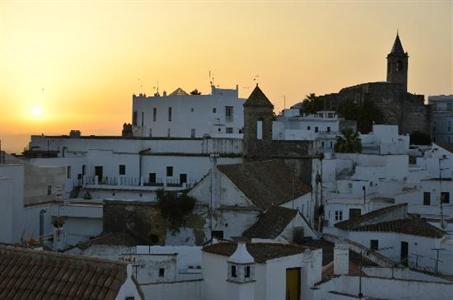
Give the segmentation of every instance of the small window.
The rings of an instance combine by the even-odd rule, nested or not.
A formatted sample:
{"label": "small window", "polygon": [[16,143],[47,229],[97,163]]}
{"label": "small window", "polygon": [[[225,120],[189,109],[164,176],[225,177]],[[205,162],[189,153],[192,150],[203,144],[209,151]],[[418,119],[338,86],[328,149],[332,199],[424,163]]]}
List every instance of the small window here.
{"label": "small window", "polygon": [[168,110],[168,121],[171,122],[172,120],[172,107],[169,107]]}
{"label": "small window", "polygon": [[70,179],[71,177],[71,166],[67,166],[67,179]]}
{"label": "small window", "polygon": [[171,137],[171,130],[169,127],[167,131],[167,136],[170,137]]}
{"label": "small window", "polygon": [[181,185],[183,183],[187,183],[187,174],[180,174],[180,181]]}
{"label": "small window", "polygon": [[194,112],[194,108],[191,108],[191,112]]}
{"label": "small window", "polygon": [[370,249],[373,250],[377,250],[379,249],[379,245],[378,240],[370,240]]}
{"label": "small window", "polygon": [[86,173],[86,165],[82,165],[82,175],[84,176]]}
{"label": "small window", "polygon": [[52,193],[52,186],[50,185],[48,185],[47,190],[47,195],[51,195]]}
{"label": "small window", "polygon": [[331,129],[328,125],[327,130],[327,132],[330,133],[331,131]]}
{"label": "small window", "polygon": [[137,125],[137,111],[133,111],[132,123],[134,127],[135,126]]}
{"label": "small window", "polygon": [[431,193],[429,192],[424,192],[423,195],[423,205],[427,206],[431,205]]}
{"label": "small window", "polygon": [[191,138],[195,138],[196,134],[196,131],[193,127],[191,130]]}
{"label": "small window", "polygon": [[164,277],[165,273],[165,269],[163,268],[159,268],[159,277]]}
{"label": "small window", "polygon": [[212,111],[215,115],[216,112],[216,110],[215,106],[212,110]]}
{"label": "small window", "polygon": [[231,277],[232,277],[236,278],[237,276],[236,267],[237,266],[233,265],[231,267]]}
{"label": "small window", "polygon": [[125,175],[126,173],[126,166],[124,165],[119,165],[119,175]]}
{"label": "small window", "polygon": [[157,118],[157,108],[153,108],[153,122],[156,122]]}
{"label": "small window", "polygon": [[309,126],[307,126],[307,130],[311,130],[311,127]]}
{"label": "small window", "polygon": [[450,196],[449,192],[441,192],[441,199],[442,203],[446,203],[447,205],[450,201],[449,202],[450,198],[449,200],[450,197],[448,196]]}
{"label": "small window", "polygon": [[152,137],[152,128],[150,128],[149,131],[149,137]]}
{"label": "small window", "polygon": [[143,128],[144,124],[144,112],[141,112],[141,125]]}
{"label": "small window", "polygon": [[315,132],[316,134],[319,130],[318,127],[315,127]]}
{"label": "small window", "polygon": [[337,221],[341,221],[343,219],[342,214],[344,212],[340,211],[335,211],[335,220]]}
{"label": "small window", "polygon": [[250,266],[246,266],[245,269],[245,278],[250,278]]}
{"label": "small window", "polygon": [[227,127],[226,130],[227,135],[228,134],[232,134],[233,132],[233,128],[231,127]]}
{"label": "small window", "polygon": [[219,240],[223,240],[224,236],[224,232],[220,230],[213,230],[212,233],[212,238],[218,239]]}
{"label": "small window", "polygon": [[233,114],[233,106],[225,106],[225,121],[228,122],[233,122],[234,119]]}
{"label": "small window", "polygon": [[125,300],[135,300],[135,297],[131,296],[127,296],[126,298],[125,296]]}
{"label": "small window", "polygon": [[171,166],[167,166],[166,171],[166,176],[168,177],[172,177],[173,175],[173,167]]}

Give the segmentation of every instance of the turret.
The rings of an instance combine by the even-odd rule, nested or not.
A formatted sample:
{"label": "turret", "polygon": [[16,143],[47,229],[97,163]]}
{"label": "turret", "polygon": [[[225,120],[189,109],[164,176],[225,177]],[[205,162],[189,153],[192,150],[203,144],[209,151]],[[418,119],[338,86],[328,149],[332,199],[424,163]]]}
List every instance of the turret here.
{"label": "turret", "polygon": [[398,33],[397,33],[391,52],[387,56],[387,82],[393,83],[397,83],[401,84],[403,91],[407,92],[408,67],[408,53],[404,51],[402,44],[399,37]]}
{"label": "turret", "polygon": [[228,273],[227,277],[228,285],[228,299],[235,300],[255,300],[255,265],[254,258],[250,254],[247,249],[245,241],[238,241],[237,247],[234,253],[228,258]]}

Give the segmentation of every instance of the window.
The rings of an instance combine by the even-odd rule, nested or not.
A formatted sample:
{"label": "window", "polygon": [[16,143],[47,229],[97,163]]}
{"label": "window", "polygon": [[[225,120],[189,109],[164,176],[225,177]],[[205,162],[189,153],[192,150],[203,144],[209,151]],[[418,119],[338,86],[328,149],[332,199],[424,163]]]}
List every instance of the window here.
{"label": "window", "polygon": [[335,211],[335,220],[337,221],[341,221],[343,219],[342,214],[344,212],[340,211]]}
{"label": "window", "polygon": [[153,108],[153,122],[156,122],[157,118],[157,108]]}
{"label": "window", "polygon": [[354,208],[350,208],[349,211],[349,219],[352,219],[357,218],[361,216],[361,211],[360,207],[359,209]]}
{"label": "window", "polygon": [[237,266],[233,265],[231,267],[231,277],[232,277],[236,278],[237,276],[236,267]]}
{"label": "window", "polygon": [[131,296],[127,296],[129,297],[125,297],[125,300],[135,300],[135,297]]}
{"label": "window", "polygon": [[307,126],[307,130],[310,130],[312,128],[309,126]]}
{"label": "window", "polygon": [[431,204],[431,193],[429,192],[424,192],[423,195],[423,205],[428,206]]}
{"label": "window", "polygon": [[52,186],[50,185],[48,185],[47,190],[47,195],[51,195],[52,193]]}
{"label": "window", "polygon": [[156,173],[149,173],[149,183],[154,184],[152,183],[156,183]]}
{"label": "window", "polygon": [[169,107],[168,110],[168,121],[171,122],[172,120],[172,107]]}
{"label": "window", "polygon": [[150,128],[149,131],[149,137],[152,137],[152,128]]}
{"label": "window", "polygon": [[194,112],[194,108],[191,108],[191,112]]}
{"label": "window", "polygon": [[86,173],[86,165],[82,165],[82,175],[85,175]]}
{"label": "window", "polygon": [[330,133],[331,131],[331,129],[328,125],[327,130],[327,132]]}
{"label": "window", "polygon": [[164,277],[165,273],[165,269],[163,268],[159,268],[159,277]]}
{"label": "window", "polygon": [[181,185],[183,183],[187,183],[187,174],[180,174],[180,181]]}
{"label": "window", "polygon": [[125,175],[126,173],[126,166],[124,165],[119,165],[119,175]]}
{"label": "window", "polygon": [[227,135],[228,134],[232,134],[233,132],[233,128],[231,127],[227,127],[226,130]]}
{"label": "window", "polygon": [[453,103],[447,103],[447,111],[453,111]]}
{"label": "window", "polygon": [[170,137],[171,135],[171,130],[169,127],[167,131],[167,136]]}
{"label": "window", "polygon": [[378,240],[370,240],[370,249],[373,250],[377,250],[379,249],[379,245]]}
{"label": "window", "polygon": [[144,124],[144,112],[141,112],[141,125],[143,128]]}
{"label": "window", "polygon": [[315,127],[315,132],[316,134],[319,130],[318,127]]}
{"label": "window", "polygon": [[442,203],[449,203],[449,192],[441,192],[441,199]]}
{"label": "window", "polygon": [[228,122],[233,122],[233,106],[225,106],[225,121]]}
{"label": "window", "polygon": [[171,166],[167,166],[166,169],[166,176],[168,177],[172,177],[173,175],[173,167]]}
{"label": "window", "polygon": [[213,230],[212,233],[212,238],[218,239],[219,240],[223,240],[224,236],[224,232],[220,230]]}
{"label": "window", "polygon": [[245,278],[250,278],[250,266],[246,266],[245,269]]}
{"label": "window", "polygon": [[195,138],[196,132],[196,130],[192,128],[191,131],[191,138]]}
{"label": "window", "polygon": [[216,112],[216,110],[215,106],[212,110],[212,111],[215,115]]}
{"label": "window", "polygon": [[133,111],[132,123],[134,127],[135,126],[137,125],[137,111]]}
{"label": "window", "polygon": [[67,166],[67,179],[70,179],[71,177],[71,166]]}

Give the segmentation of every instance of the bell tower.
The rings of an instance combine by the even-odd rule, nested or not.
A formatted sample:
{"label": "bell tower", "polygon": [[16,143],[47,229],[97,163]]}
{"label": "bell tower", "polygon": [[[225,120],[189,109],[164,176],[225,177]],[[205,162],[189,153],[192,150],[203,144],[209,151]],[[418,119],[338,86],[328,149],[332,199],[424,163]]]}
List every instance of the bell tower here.
{"label": "bell tower", "polygon": [[402,44],[399,37],[399,34],[397,33],[391,52],[387,56],[387,82],[392,83],[397,83],[401,84],[404,92],[407,92],[408,65],[408,53],[404,51]]}

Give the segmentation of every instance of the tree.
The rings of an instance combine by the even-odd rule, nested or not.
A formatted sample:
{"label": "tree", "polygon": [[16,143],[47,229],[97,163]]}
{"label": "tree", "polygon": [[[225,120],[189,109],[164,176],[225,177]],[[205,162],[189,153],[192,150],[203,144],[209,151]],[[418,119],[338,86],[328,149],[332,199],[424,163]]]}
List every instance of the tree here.
{"label": "tree", "polygon": [[312,114],[318,111],[318,110],[322,110],[322,105],[319,100],[316,96],[315,93],[311,93],[305,97],[302,103],[301,111],[304,113]]}
{"label": "tree", "polygon": [[354,132],[351,128],[347,128],[342,131],[342,135],[337,137],[337,140],[335,146],[335,152],[342,153],[360,153],[362,149],[362,146],[360,138],[358,132]]}
{"label": "tree", "polygon": [[410,135],[410,144],[413,145],[430,145],[432,142],[430,135],[427,134],[419,131],[413,131]]}
{"label": "tree", "polygon": [[201,95],[201,92],[198,91],[198,89],[195,89],[189,93],[192,95]]}
{"label": "tree", "polygon": [[190,196],[185,192],[178,196],[176,193],[162,190],[157,191],[158,206],[160,210],[161,214],[168,222],[170,229],[177,231],[179,228],[184,226],[186,216],[191,213],[195,205],[196,199]]}

